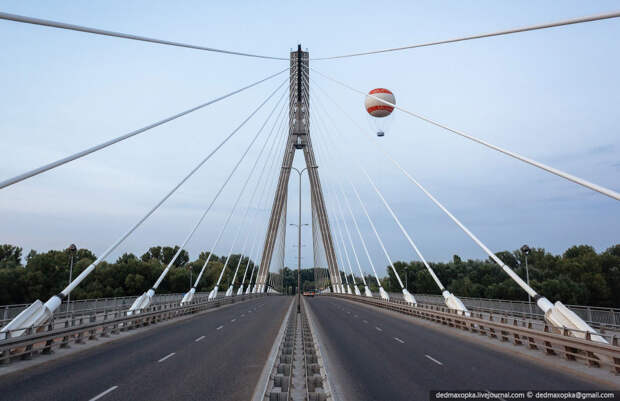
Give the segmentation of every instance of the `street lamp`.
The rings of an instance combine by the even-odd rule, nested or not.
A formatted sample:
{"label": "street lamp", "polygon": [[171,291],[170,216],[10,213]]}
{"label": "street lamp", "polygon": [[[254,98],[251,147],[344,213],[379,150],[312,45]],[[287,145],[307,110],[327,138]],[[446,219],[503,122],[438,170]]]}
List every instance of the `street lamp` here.
{"label": "street lamp", "polygon": [[[530,254],[531,250],[528,245],[524,245],[520,248],[525,257],[525,261],[526,277],[527,285],[530,286],[528,263],[528,261],[527,256]],[[531,297],[529,293],[528,294],[528,301],[530,312],[532,315]]]}
{"label": "street lamp", "polygon": [[[301,229],[302,225],[301,220],[301,199],[302,195],[301,191],[302,187],[301,177],[303,172],[307,170],[307,167],[301,170],[301,171],[294,167],[290,167],[298,173],[299,179],[299,208],[298,225],[297,223],[298,231],[298,298],[297,313],[300,313],[301,294],[300,292],[301,288],[300,284],[301,280],[301,276],[300,272],[301,268]],[[307,223],[303,225],[308,225]]]}
{"label": "street lamp", "polygon": [[[76,253],[77,249],[76,245],[75,244],[71,244],[68,249],[68,250],[70,254],[70,265],[69,280],[69,284],[71,283],[72,279],[72,272],[74,261],[74,257]],[[71,308],[70,307],[70,291],[67,296],[67,309]]]}

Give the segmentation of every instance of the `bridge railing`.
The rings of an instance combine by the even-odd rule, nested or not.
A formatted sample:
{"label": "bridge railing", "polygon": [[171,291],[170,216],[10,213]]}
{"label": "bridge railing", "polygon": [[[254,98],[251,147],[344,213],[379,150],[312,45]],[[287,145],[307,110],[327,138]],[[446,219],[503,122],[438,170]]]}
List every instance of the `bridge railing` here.
{"label": "bridge railing", "polygon": [[553,327],[545,324],[538,326],[534,325],[531,320],[526,320],[510,317],[490,315],[473,311],[469,317],[463,315],[459,312],[440,305],[424,304],[411,305],[401,300],[393,299],[387,301],[380,299],[342,294],[327,294],[327,296],[341,297],[353,301],[371,305],[439,323],[443,325],[474,333],[504,342],[509,342],[516,346],[524,346],[532,350],[538,350],[550,356],[559,356],[567,360],[580,362],[592,367],[607,367],[613,374],[620,375],[620,338],[615,334],[603,333],[599,334],[609,343],[596,342],[591,338],[595,335],[588,332],[573,329]]}
{"label": "bridge railing", "polygon": [[140,310],[136,314],[128,315],[128,310],[106,312],[101,320],[79,319],[76,325],[71,325],[67,320],[62,327],[58,327],[52,322],[46,325],[29,327],[23,335],[13,336],[11,331],[7,332],[7,338],[0,340],[0,365],[7,364],[16,359],[30,359],[35,354],[47,354],[52,353],[54,348],[68,348],[72,342],[80,344],[87,340],[92,340],[98,337],[107,337],[111,335],[164,321],[228,304],[274,294],[262,293],[218,298],[213,300],[203,298],[182,306],[177,302],[162,303]]}
{"label": "bridge railing", "polygon": [[[68,303],[64,301],[54,314],[54,319],[65,319],[78,318],[84,316],[89,316],[95,313],[100,313],[125,310],[129,308],[138,296],[102,298],[93,299],[73,300]],[[0,327],[4,326],[31,304],[15,304],[11,305],[0,305]],[[168,303],[180,302],[184,294],[182,293],[174,293],[170,294],[156,294],[151,303],[154,305]],[[195,294],[195,299],[199,300],[208,296],[208,292],[199,292]]]}
{"label": "bridge railing", "polygon": [[[513,315],[523,317],[542,320],[543,314],[534,302],[508,300],[466,297],[459,297],[468,309],[498,313],[503,312]],[[592,326],[597,328],[602,327],[620,330],[620,309],[616,308],[598,307],[579,305],[567,305],[570,309]],[[426,304],[444,305],[444,299],[441,295],[427,294],[414,294],[418,302]],[[402,293],[390,293],[390,298],[402,299]]]}

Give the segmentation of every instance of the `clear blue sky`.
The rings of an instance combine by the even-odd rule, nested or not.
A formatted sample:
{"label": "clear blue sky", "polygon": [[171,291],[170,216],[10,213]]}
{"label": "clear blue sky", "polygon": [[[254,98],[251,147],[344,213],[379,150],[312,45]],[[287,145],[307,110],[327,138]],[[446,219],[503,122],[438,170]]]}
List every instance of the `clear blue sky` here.
{"label": "clear blue sky", "polygon": [[[620,94],[619,19],[387,54],[311,63],[318,69],[364,90],[379,87],[391,88],[401,106],[614,190],[620,190]],[[0,129],[3,153],[0,171],[1,180],[155,121],[266,76],[286,66],[287,62],[252,59],[97,36],[0,20],[0,80]],[[220,48],[286,57],[299,42],[315,57],[403,45],[617,10],[617,1],[524,2],[520,1],[269,2],[139,1],[125,2],[3,1],[2,11]],[[279,79],[48,173],[0,191],[0,241],[42,251],[63,248],[73,242],[100,254],[245,117],[279,83]],[[614,201],[400,113],[382,140],[403,164],[494,251],[515,249],[525,243],[558,253],[575,244],[590,244],[600,251],[620,241],[620,205]],[[318,99],[331,111],[341,132],[332,129],[332,138],[348,149],[338,157],[349,165],[355,157],[366,165],[429,261],[448,261],[456,253],[467,259],[486,256],[386,160],[373,150],[373,141],[363,137],[323,96]],[[124,252],[143,253],[150,244],[180,244],[269,111],[267,107],[110,258]],[[324,162],[320,172],[327,187],[347,174],[357,183],[394,259],[417,259],[360,173],[354,169],[329,170]],[[253,161],[246,161],[187,248],[193,258],[210,247]],[[313,75],[313,79],[364,126],[368,126],[362,97]],[[374,259],[384,273],[385,260],[358,207],[356,211]],[[289,222],[297,220],[297,180],[290,180]],[[289,226],[286,264],[296,265],[295,231]],[[310,229],[304,232],[304,267],[312,264]],[[216,253],[226,253],[236,230],[229,229]],[[304,184],[304,221],[309,222],[307,180]],[[320,147],[330,145],[316,135]]]}

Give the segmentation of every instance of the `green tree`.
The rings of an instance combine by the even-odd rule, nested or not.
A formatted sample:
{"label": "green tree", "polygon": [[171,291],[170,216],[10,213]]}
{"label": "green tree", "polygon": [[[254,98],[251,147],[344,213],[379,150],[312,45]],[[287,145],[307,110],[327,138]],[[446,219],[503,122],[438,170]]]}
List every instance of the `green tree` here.
{"label": "green tree", "polygon": [[0,247],[0,268],[6,268],[22,266],[21,265],[22,248],[8,244],[2,244]]}

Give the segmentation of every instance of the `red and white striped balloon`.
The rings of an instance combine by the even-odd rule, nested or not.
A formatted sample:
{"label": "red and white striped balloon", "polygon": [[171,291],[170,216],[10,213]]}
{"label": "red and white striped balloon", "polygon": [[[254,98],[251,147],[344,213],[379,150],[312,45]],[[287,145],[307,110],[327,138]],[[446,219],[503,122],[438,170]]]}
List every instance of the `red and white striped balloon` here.
{"label": "red and white striped balloon", "polygon": [[371,116],[380,118],[389,116],[393,112],[394,107],[380,101],[374,98],[375,97],[384,100],[392,104],[395,104],[395,98],[392,92],[386,89],[382,88],[377,88],[370,91],[368,95],[373,95],[374,97],[367,96],[365,100],[365,107],[367,111]]}

